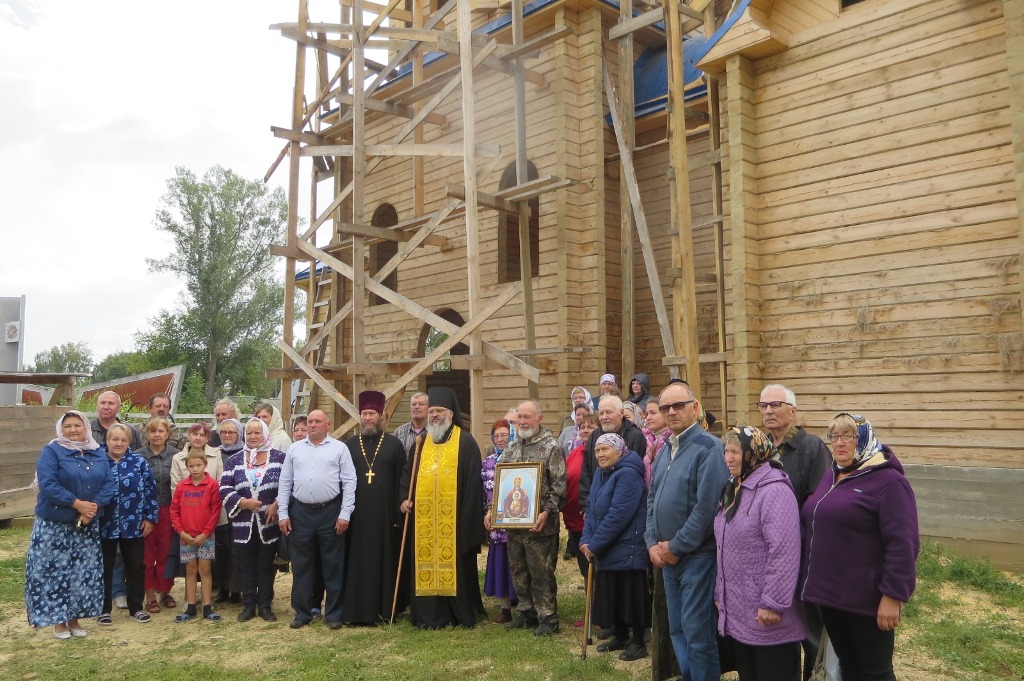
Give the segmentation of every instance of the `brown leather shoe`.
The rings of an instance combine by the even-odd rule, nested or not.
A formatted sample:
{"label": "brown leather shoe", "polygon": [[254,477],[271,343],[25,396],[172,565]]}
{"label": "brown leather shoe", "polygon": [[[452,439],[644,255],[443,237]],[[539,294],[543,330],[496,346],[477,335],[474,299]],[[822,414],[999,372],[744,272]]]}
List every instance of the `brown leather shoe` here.
{"label": "brown leather shoe", "polygon": [[492,623],[497,624],[502,624],[510,622],[512,620],[511,609],[502,609],[498,615],[492,620]]}

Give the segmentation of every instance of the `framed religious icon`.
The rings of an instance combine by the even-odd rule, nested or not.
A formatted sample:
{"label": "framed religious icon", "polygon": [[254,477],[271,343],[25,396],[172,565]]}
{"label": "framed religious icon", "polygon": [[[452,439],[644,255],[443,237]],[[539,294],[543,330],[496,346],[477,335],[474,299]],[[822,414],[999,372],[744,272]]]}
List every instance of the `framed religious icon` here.
{"label": "framed religious icon", "polygon": [[494,491],[492,496],[491,515],[493,527],[497,529],[522,528],[531,528],[536,524],[540,511],[540,500],[542,485],[544,464],[540,462],[525,462],[521,463],[499,463],[495,469]]}

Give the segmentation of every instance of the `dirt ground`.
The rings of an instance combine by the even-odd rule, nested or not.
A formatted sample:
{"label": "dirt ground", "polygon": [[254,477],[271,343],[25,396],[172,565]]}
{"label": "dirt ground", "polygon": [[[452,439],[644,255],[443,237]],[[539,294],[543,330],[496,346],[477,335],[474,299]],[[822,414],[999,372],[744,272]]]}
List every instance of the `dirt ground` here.
{"label": "dirt ground", "polygon": [[[179,624],[173,622],[176,612],[164,611],[154,615],[151,623],[142,625],[129,620],[126,610],[116,610],[113,614],[114,626],[100,627],[94,622],[85,622],[90,638],[118,652],[143,655],[153,646],[172,642],[178,646],[187,642],[216,641],[238,652],[257,651],[267,644],[268,636],[296,635],[295,645],[317,644],[322,636],[326,642],[326,631],[309,629],[294,633],[286,627],[293,614],[289,605],[291,574],[278,574],[275,586],[274,608],[279,618],[278,622],[269,624],[257,619],[243,625],[234,620],[241,609],[240,604],[223,604],[216,607],[225,620],[217,624],[201,621]],[[49,628],[34,630],[27,625],[23,607],[15,604],[3,606],[0,627],[0,665],[4,665],[17,647],[19,639],[31,637],[37,645],[49,640],[56,646]],[[931,681],[952,676],[939,661],[901,644],[907,640],[911,624],[898,636],[895,663],[898,678],[904,681]],[[583,580],[578,573],[575,561],[560,560],[557,568],[561,599],[583,596]],[[581,629],[573,629],[573,617],[566,613],[563,605],[562,625],[567,654],[579,655]],[[650,658],[630,663],[614,662],[627,678],[650,679]],[[989,612],[997,608],[983,596],[958,593],[957,597],[964,601],[967,611],[974,608]],[[0,549],[0,560],[24,555],[27,541]],[[184,599],[184,580],[177,580],[172,593],[181,603]],[[498,604],[493,599],[485,598],[485,605],[493,618]],[[482,571],[485,565],[486,554],[481,554],[479,566]],[[240,660],[252,659],[245,654],[233,658]],[[600,655],[591,646],[587,655]],[[1020,622],[1020,613],[1007,613],[1012,616]],[[488,621],[479,626],[496,627]],[[736,679],[735,675],[729,674],[722,679]]]}

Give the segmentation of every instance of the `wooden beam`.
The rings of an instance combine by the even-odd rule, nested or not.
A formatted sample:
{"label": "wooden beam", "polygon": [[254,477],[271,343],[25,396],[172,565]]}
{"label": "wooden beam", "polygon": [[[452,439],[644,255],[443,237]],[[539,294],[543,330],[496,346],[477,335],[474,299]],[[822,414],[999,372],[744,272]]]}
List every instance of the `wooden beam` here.
{"label": "wooden beam", "polygon": [[[645,216],[643,210],[631,152],[624,142],[622,127],[622,114],[606,62],[603,69],[605,89],[608,94],[609,106],[623,167],[623,178],[627,184],[634,217],[652,293],[664,354],[675,355],[671,327],[663,296],[659,295],[661,288],[660,278]],[[670,367],[673,378],[677,376],[677,372]]]}
{"label": "wooden beam", "polygon": [[474,317],[467,321],[454,334],[450,334],[446,339],[387,388],[383,392],[388,400],[404,391],[407,385],[429,368],[471,333],[489,319],[521,291],[521,286],[512,285],[507,287]]}
{"label": "wooden beam", "polygon": [[[401,143],[412,131],[418,127],[427,114],[439,105],[462,81],[462,72],[456,72],[439,92],[417,113],[417,117],[407,122],[392,140],[393,144]],[[326,210],[311,225],[302,238],[308,239],[316,230],[342,203],[351,191],[352,186],[350,182],[349,185],[335,196]],[[487,47],[476,55],[476,59],[481,59],[495,49],[497,43],[492,40]],[[367,172],[371,172],[382,162],[384,158],[375,158],[368,164]],[[454,4],[455,0],[449,0],[448,4]]]}
{"label": "wooden beam", "polygon": [[[666,35],[669,90],[668,95],[668,128],[670,168],[669,176],[671,200],[670,205],[671,224],[678,229],[675,252],[678,256],[677,268],[678,274],[672,293],[674,325],[669,331],[674,331],[673,352],[666,351],[666,355],[674,354],[695,357],[699,355],[697,323],[696,292],[695,288],[691,205],[686,137],[684,50],[683,31],[681,27],[680,0],[664,0],[666,20]],[[701,399],[702,388],[699,363],[686,366],[686,377],[696,398]]]}
{"label": "wooden beam", "polygon": [[[727,361],[727,352],[716,352],[714,353],[703,353],[698,356],[698,362],[702,364],[723,363]],[[662,364],[666,366],[681,365],[685,366],[689,364],[689,359],[685,356],[667,356],[662,359]]]}
{"label": "wooden beam", "polygon": [[[402,21],[409,21],[411,17],[407,10],[397,8],[398,2],[391,2],[387,6],[368,0],[363,0],[363,12],[373,12],[379,15],[378,19],[390,18]],[[352,8],[353,0],[339,0],[340,5]]]}
{"label": "wooden beam", "polygon": [[[416,110],[411,107],[366,97],[364,104],[367,109],[381,112],[409,119],[416,118]],[[330,96],[336,99],[340,104],[349,105],[353,104],[353,96],[338,89],[331,91]],[[429,112],[423,120],[442,127],[448,124],[447,118],[443,115],[435,112]],[[324,140],[322,135],[319,140],[308,142],[316,144],[325,144]]]}
{"label": "wooden beam", "polygon": [[[519,215],[518,205],[500,198],[492,194],[478,191],[477,200],[479,206],[512,215]],[[456,183],[446,183],[445,188],[445,192],[448,197],[465,201],[465,191],[463,185]]]}
{"label": "wooden beam", "polygon": [[[634,223],[628,183],[620,179],[619,185],[620,231],[620,310],[621,316],[620,343],[621,370],[624,381],[635,374],[635,329],[634,300],[635,295],[633,234]],[[613,97],[621,97],[622,101],[631,103],[629,109],[633,110],[634,94],[633,67],[634,63],[633,32],[627,32],[617,38],[618,94],[608,91],[609,100]],[[632,156],[635,145],[635,119],[633,115],[625,115],[621,122],[621,128],[616,134],[622,138],[620,143],[630,150],[629,162],[633,163]],[[629,20],[633,12],[633,0],[619,0],[620,24]],[[652,296],[660,296],[661,291],[652,289]],[[623,165],[627,162],[626,157],[621,158]]]}
{"label": "wooden beam", "polygon": [[278,342],[278,346],[287,358],[303,371],[339,406],[352,417],[358,419],[359,414],[355,407],[345,396],[336,389],[334,385],[309,364],[288,344],[283,339]]}
{"label": "wooden beam", "polygon": [[[424,144],[405,143],[407,144],[363,144],[365,156],[420,156],[457,157],[462,155],[462,146],[455,144],[432,143]],[[313,145],[302,147],[300,156],[355,156],[355,145]],[[476,153],[483,157],[498,157],[501,153],[500,145],[492,144],[479,144]]]}
{"label": "wooden beam", "polygon": [[[482,61],[482,65],[497,71],[510,75],[514,75],[514,70],[512,66],[504,61],[500,57],[495,56],[486,58]],[[547,80],[545,76],[539,72],[524,68],[523,70],[525,79],[537,87],[542,88],[546,86]],[[461,56],[461,48],[459,43],[445,39],[438,40],[438,49],[454,56]]]}
{"label": "wooden beam", "polygon": [[[626,19],[621,18],[617,24],[609,29],[609,38],[617,39],[656,23],[663,22],[665,15],[665,7],[659,7],[638,16]],[[704,24],[703,16],[684,5],[680,4],[680,12],[687,17],[686,21],[681,23],[681,30],[680,37]]]}
{"label": "wooden beam", "polygon": [[[366,282],[366,289],[390,302],[414,317],[449,335],[457,331],[458,326],[381,284],[371,277]],[[508,369],[529,380],[535,381],[539,380],[539,371],[525,362],[488,342],[483,341],[483,353],[496,360]],[[349,279],[353,276],[352,267],[337,258],[305,241],[300,241],[299,248],[328,265],[338,274]]]}
{"label": "wooden beam", "polygon": [[[366,225],[357,225],[352,223],[340,222],[335,225],[337,231],[343,234],[400,242],[407,242],[413,239],[413,235],[407,232],[397,231],[391,228],[377,227]],[[444,250],[450,246],[447,238],[437,235],[431,235],[423,238],[422,243],[440,248]],[[332,251],[331,247],[327,247],[328,252]]]}
{"label": "wooden beam", "polygon": [[309,132],[296,131],[278,126],[271,126],[271,132],[276,138],[307,143],[308,144],[325,144],[325,138],[321,135]]}
{"label": "wooden beam", "polygon": [[1021,300],[1022,323],[1024,323],[1024,3],[1020,0],[1004,0],[1002,4],[1006,34],[1006,52],[1011,118],[1011,138],[1013,149],[1016,200],[1018,227],[1018,269],[1020,281],[1018,290]]}
{"label": "wooden beam", "polygon": [[517,59],[531,56],[542,48],[559,40],[569,35],[573,35],[573,31],[569,26],[564,26],[559,28],[555,28],[520,44],[514,44],[510,47],[502,51],[499,58],[506,61],[513,61]]}

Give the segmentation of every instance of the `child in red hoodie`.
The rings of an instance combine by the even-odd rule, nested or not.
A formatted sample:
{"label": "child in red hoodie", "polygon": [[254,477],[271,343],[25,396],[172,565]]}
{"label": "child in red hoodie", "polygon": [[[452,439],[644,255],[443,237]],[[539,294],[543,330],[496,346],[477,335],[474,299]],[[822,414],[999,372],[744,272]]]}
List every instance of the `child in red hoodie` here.
{"label": "child in red hoodie", "polygon": [[196,604],[197,574],[202,578],[203,614],[204,618],[211,621],[221,621],[221,616],[213,611],[211,563],[215,556],[215,546],[214,533],[220,516],[221,502],[219,483],[206,473],[207,458],[202,450],[192,450],[185,461],[190,477],[179,484],[175,489],[170,508],[172,527],[181,539],[181,562],[186,564],[186,610],[174,618],[177,623],[187,622],[197,616]]}

